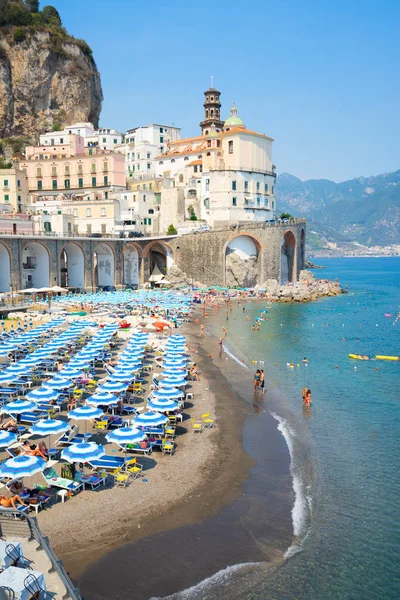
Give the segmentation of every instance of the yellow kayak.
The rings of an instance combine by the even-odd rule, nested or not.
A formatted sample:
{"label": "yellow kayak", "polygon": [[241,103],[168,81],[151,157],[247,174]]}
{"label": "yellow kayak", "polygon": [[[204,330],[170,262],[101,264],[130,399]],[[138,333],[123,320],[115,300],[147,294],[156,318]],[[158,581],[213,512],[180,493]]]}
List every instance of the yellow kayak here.
{"label": "yellow kayak", "polygon": [[369,360],[369,357],[363,355],[355,354],[349,354],[349,358],[359,360]]}
{"label": "yellow kayak", "polygon": [[398,361],[400,360],[400,357],[396,356],[388,356],[378,355],[374,358],[381,360]]}

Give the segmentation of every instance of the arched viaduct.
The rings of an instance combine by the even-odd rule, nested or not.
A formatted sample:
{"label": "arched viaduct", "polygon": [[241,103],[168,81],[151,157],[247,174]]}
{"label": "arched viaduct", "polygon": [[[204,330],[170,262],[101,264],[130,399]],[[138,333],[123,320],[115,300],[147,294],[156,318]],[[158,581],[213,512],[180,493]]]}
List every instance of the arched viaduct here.
{"label": "arched viaduct", "polygon": [[260,226],[242,226],[238,229],[227,229],[197,234],[134,239],[32,236],[0,235],[0,292],[34,287],[38,288],[59,285],[64,287],[94,289],[99,286],[110,286],[140,285],[147,281],[156,266],[164,273],[174,264],[184,271],[193,281],[199,281],[206,285],[232,285],[232,281],[228,281],[227,256],[232,249],[243,246],[254,247],[256,283],[262,283],[269,279],[285,282],[297,280],[300,270],[304,268],[306,225],[302,218],[290,223]]}

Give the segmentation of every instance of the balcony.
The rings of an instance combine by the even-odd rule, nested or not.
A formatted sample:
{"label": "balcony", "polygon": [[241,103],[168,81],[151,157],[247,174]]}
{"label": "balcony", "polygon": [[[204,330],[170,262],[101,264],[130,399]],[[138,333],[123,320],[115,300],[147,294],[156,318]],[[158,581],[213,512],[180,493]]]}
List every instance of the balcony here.
{"label": "balcony", "polygon": [[245,203],[243,207],[243,208],[248,209],[250,209],[255,210],[253,209],[262,210],[266,210],[270,211],[272,209],[268,206],[262,205],[261,204],[257,204],[257,202],[252,201],[248,201],[250,202]]}

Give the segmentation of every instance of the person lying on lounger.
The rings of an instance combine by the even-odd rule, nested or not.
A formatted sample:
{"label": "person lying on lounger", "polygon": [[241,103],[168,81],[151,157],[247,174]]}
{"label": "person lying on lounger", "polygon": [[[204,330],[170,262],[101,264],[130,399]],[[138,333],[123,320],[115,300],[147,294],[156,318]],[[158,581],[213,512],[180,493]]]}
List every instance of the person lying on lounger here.
{"label": "person lying on lounger", "polygon": [[17,509],[16,504],[16,502],[24,506],[28,506],[22,500],[19,495],[16,495],[11,498],[7,498],[6,496],[0,496],[0,506],[4,507],[5,508],[11,508],[11,507],[15,510]]}
{"label": "person lying on lounger", "polygon": [[32,444],[27,440],[23,443],[22,448],[22,453],[26,455],[37,456],[38,456],[44,459],[44,460],[48,460],[48,455],[47,448],[43,442],[41,442],[38,447],[34,444]]}
{"label": "person lying on lounger", "polygon": [[0,429],[9,431],[13,433],[17,433],[18,431],[18,422],[19,421],[12,418],[8,421],[4,422],[0,425]]}

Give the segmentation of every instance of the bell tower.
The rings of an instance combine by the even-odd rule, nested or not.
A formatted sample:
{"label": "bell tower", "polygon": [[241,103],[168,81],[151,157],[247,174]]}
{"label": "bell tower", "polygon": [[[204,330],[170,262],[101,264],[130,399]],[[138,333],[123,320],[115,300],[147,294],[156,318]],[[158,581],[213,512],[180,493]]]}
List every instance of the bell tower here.
{"label": "bell tower", "polygon": [[211,80],[211,87],[204,92],[205,98],[204,104],[205,116],[204,120],[200,124],[202,135],[207,135],[209,132],[212,124],[214,124],[217,132],[222,131],[224,123],[220,118],[220,111],[221,107],[220,96],[220,92],[214,88],[214,78],[212,75]]}

